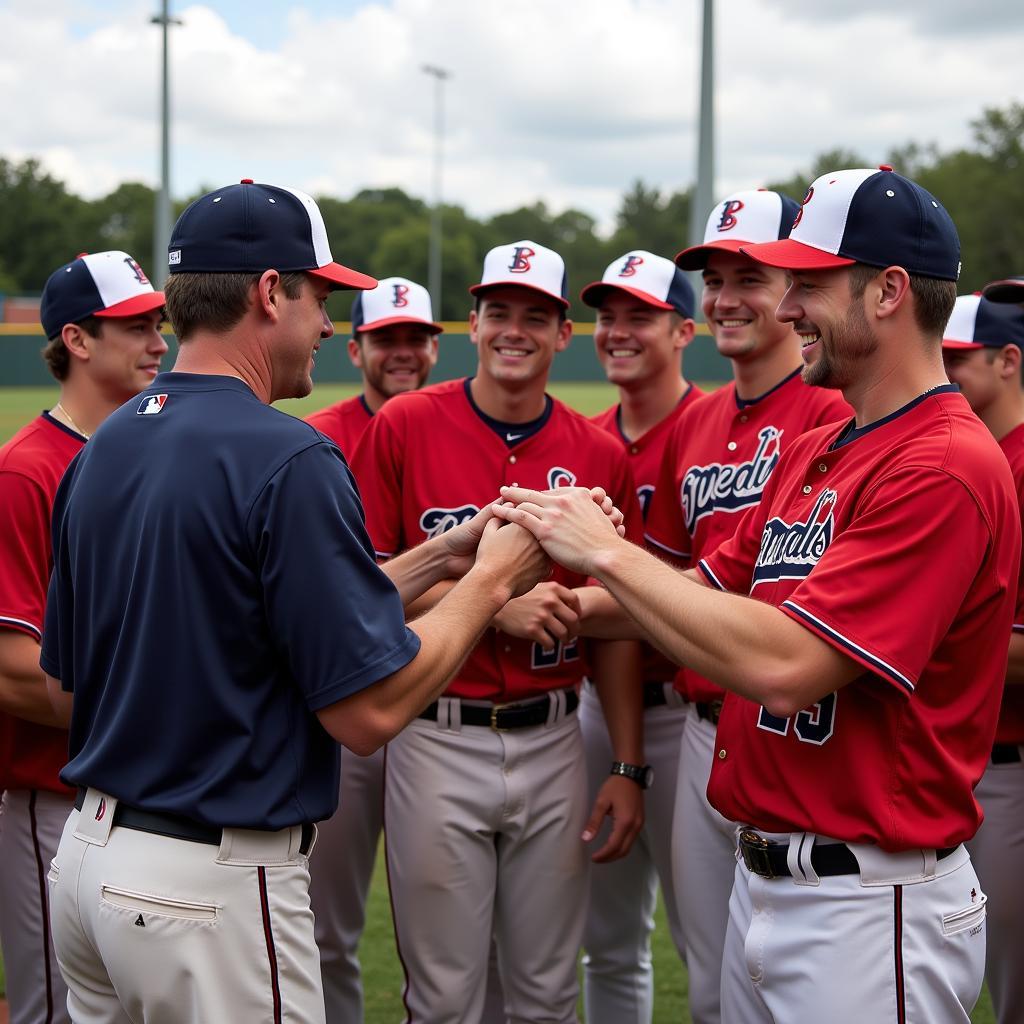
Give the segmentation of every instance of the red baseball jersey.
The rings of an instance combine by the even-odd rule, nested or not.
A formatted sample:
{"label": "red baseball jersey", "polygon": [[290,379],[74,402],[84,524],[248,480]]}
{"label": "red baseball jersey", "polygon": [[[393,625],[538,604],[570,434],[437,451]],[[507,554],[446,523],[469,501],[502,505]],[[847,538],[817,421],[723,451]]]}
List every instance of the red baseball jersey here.
{"label": "red baseball jersey", "polygon": [[347,460],[351,461],[356,445],[370,422],[373,414],[366,402],[364,396],[360,394],[317,411],[306,417],[306,421],[334,441],[338,446]]}
{"label": "red baseball jersey", "polygon": [[[50,522],[54,496],[65,469],[83,445],[84,439],[45,413],[26,425],[0,449],[0,627],[16,630],[41,640],[52,559]],[[64,794],[70,792],[58,778],[58,772],[67,762],[68,732],[0,713],[0,789],[42,789]]]}
{"label": "red baseball jersey", "polygon": [[[389,557],[461,523],[498,497],[501,485],[518,485],[539,490],[572,485],[604,487],[625,515],[628,535],[635,540],[642,537],[641,514],[628,462],[620,444],[558,400],[551,401],[549,418],[537,432],[510,448],[482,418],[470,401],[465,381],[457,379],[394,397],[375,415],[355,453],[352,467],[362,491],[368,533],[380,557]],[[552,653],[538,644],[489,629],[448,689],[448,696],[506,702],[578,684],[587,670],[578,643],[557,646]],[[586,577],[556,567],[553,578],[569,588],[587,584]]]}
{"label": "red baseball jersey", "polygon": [[[1006,685],[996,735],[996,742],[1006,744],[1024,744],[1024,685]],[[999,445],[1008,460],[1016,488],[1023,524],[1024,520],[1024,424],[1020,424],[999,441]],[[1024,634],[1024,564],[1022,564],[1022,574],[1017,593],[1017,602],[1012,632]]]}
{"label": "red baseball jersey", "polygon": [[[663,419],[639,438],[629,439],[621,429],[621,408],[618,404],[593,417],[592,421],[615,438],[623,445],[628,456],[643,517],[646,521],[660,474],[666,444],[674,426],[684,412],[704,397],[704,392],[691,383],[676,407]],[[644,682],[662,682],[674,678],[678,667],[651,645],[643,644],[642,678]]]}
{"label": "red baseball jersey", "polygon": [[983,816],[972,791],[986,767],[995,734],[1020,570],[1021,542],[1020,513],[1012,476],[999,447],[952,384],[925,393],[897,412],[859,430],[839,425],[819,428],[798,438],[781,458],[759,505],[743,518],[734,537],[698,563],[710,584],[769,603],[862,666],[862,676],[790,718],[779,718],[750,701],[728,693],[721,713],[708,796],[725,817],[774,832],[808,831],[854,843],[875,843],[887,851],[952,846],[973,836]]}
{"label": "red baseball jersey", "polygon": [[[852,418],[853,412],[838,391],[806,386],[797,370],[760,398],[748,401],[739,399],[733,382],[702,400],[698,409],[679,419],[665,445],[660,478],[645,521],[648,546],[659,555],[667,554],[683,567],[711,552],[735,532],[743,512],[759,502],[764,487],[783,450],[802,433],[818,426]],[[711,701],[723,698],[724,690],[685,666],[676,674],[675,687],[690,701]]]}

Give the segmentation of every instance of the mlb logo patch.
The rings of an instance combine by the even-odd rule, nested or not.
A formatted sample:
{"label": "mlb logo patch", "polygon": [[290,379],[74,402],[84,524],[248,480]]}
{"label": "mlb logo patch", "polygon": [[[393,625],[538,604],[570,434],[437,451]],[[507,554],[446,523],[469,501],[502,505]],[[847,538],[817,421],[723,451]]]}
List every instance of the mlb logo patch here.
{"label": "mlb logo patch", "polygon": [[164,407],[168,396],[167,394],[157,394],[145,398],[137,409],[137,415],[155,415],[160,413]]}

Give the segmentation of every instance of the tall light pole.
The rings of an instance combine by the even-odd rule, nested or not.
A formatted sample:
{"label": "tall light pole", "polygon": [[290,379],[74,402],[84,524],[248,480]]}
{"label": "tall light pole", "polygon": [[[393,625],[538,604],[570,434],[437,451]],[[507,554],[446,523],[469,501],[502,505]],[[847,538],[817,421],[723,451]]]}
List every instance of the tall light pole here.
{"label": "tall light pole", "polygon": [[447,70],[435,65],[423,64],[421,71],[435,79],[434,96],[434,133],[433,190],[429,247],[429,289],[435,318],[441,317],[442,224],[442,162],[444,123],[443,108],[443,83],[452,76]]}
{"label": "tall light pole", "polygon": [[167,252],[172,226],[170,189],[169,152],[169,83],[168,32],[170,24],[181,25],[181,20],[169,16],[169,0],[162,0],[161,13],[152,17],[150,22],[161,26],[162,38],[161,138],[161,167],[160,186],[156,196],[154,226],[154,245],[151,272],[156,290],[162,289],[167,277]]}
{"label": "tall light pole", "polygon": [[[690,245],[700,245],[703,240],[704,225],[715,199],[714,170],[714,64],[713,41],[713,14],[714,0],[703,0],[703,19],[697,169],[697,178],[691,205],[689,239]],[[702,282],[699,274],[693,273],[692,280],[696,293],[700,294]]]}

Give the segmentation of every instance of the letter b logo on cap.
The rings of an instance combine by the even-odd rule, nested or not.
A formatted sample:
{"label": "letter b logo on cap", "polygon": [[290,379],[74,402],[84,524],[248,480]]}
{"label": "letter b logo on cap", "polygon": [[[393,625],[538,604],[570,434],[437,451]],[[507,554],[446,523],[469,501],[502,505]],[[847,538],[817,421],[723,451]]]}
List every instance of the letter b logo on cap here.
{"label": "letter b logo on cap", "polygon": [[738,225],[738,220],[735,215],[744,207],[744,203],[740,200],[733,200],[725,201],[721,216],[717,226],[718,231],[726,231],[734,228]]}
{"label": "letter b logo on cap", "polygon": [[535,251],[531,248],[523,246],[514,247],[512,260],[508,268],[510,272],[517,273],[526,273],[531,269],[530,258],[535,255]]}

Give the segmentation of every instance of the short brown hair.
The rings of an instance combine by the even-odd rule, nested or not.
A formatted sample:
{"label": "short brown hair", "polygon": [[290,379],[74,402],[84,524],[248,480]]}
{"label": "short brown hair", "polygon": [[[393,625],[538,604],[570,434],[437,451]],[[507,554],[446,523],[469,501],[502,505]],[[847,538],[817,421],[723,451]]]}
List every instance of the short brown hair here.
{"label": "short brown hair", "polygon": [[[57,334],[54,338],[50,339],[41,351],[44,360],[51,374],[59,383],[66,380],[70,371],[70,354],[65,345],[61,334]],[[99,338],[102,332],[103,322],[101,318],[91,315],[77,322],[78,326],[93,338]]]}
{"label": "short brown hair", "polygon": [[[169,276],[164,289],[168,316],[179,342],[184,342],[198,330],[204,329],[219,333],[229,330],[240,321],[248,309],[250,289],[259,281],[262,274],[181,272]],[[298,298],[307,275],[303,272],[281,273],[282,288],[286,297],[293,300]]]}
{"label": "short brown hair", "polygon": [[[910,274],[910,286],[914,301],[914,315],[918,328],[928,336],[941,337],[951,314],[956,300],[956,282]],[[852,298],[857,299],[863,297],[867,285],[884,269],[860,263],[850,266],[850,287]]]}

